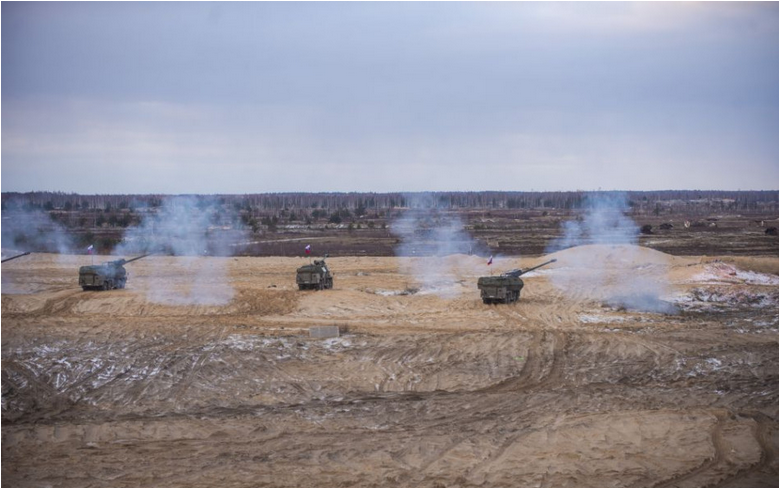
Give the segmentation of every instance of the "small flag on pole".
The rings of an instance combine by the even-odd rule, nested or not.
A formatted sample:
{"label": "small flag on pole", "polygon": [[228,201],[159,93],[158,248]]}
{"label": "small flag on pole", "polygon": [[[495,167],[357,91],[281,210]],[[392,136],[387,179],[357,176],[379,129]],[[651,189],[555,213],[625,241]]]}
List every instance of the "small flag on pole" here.
{"label": "small flag on pole", "polygon": [[94,253],[94,246],[91,244],[87,249],[88,254],[91,255]]}
{"label": "small flag on pole", "polygon": [[488,260],[487,265],[491,265],[493,261],[493,256],[490,256]]}
{"label": "small flag on pole", "polygon": [[311,247],[309,243],[305,248],[305,252],[308,256],[311,252]]}

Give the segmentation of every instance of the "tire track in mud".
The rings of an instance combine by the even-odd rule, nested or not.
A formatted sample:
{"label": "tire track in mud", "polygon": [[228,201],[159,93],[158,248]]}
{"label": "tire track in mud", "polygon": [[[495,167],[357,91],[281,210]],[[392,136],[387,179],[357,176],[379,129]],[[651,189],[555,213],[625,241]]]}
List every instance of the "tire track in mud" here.
{"label": "tire track in mud", "polygon": [[[28,311],[15,311],[10,313],[3,313],[3,317],[13,318],[22,318],[26,319],[57,315],[62,316],[62,314],[72,309],[79,302],[79,298],[90,293],[83,292],[81,289],[73,289],[70,288],[50,294],[38,307]],[[9,296],[3,297],[3,310],[8,311],[9,308],[13,311],[13,302],[16,301]]]}
{"label": "tire track in mud", "polygon": [[[213,345],[208,351],[200,353],[193,365],[187,372],[184,378],[179,384],[174,393],[173,398],[175,407],[180,408],[182,407],[181,401],[183,396],[192,385],[207,360],[213,355],[214,351],[217,346]],[[214,330],[203,337],[200,349],[203,350],[208,338],[212,338],[215,344],[219,344],[225,337],[227,330],[226,326]]]}
{"label": "tire track in mud", "polygon": [[[172,339],[162,345],[157,337],[136,339],[129,341],[107,339],[106,347],[101,347],[100,351],[106,353],[101,359],[101,365],[90,367],[89,361],[72,373],[76,379],[58,391],[24,368],[24,361],[3,361],[3,377],[16,373],[26,379],[35,389],[31,394],[37,405],[57,408],[29,414],[36,420],[48,419],[54,416],[63,416],[71,409],[76,409],[80,402],[87,400],[96,401],[107,396],[112,404],[135,406],[157,380],[157,375],[163,371],[176,374],[178,366],[194,358],[195,353],[214,342],[219,343],[228,331],[227,327],[218,327],[205,332],[193,339],[185,346],[177,348],[170,354],[165,354],[178,340]],[[196,358],[193,368],[185,370],[185,374],[179,382],[177,395],[181,396],[192,383],[214,348],[213,344],[209,352],[201,352]],[[156,357],[160,358],[157,363],[153,363]],[[91,386],[97,379],[98,385]],[[86,371],[86,376],[78,374]],[[111,378],[104,379],[108,373]]]}
{"label": "tire track in mud", "polygon": [[719,485],[725,487],[744,487],[748,486],[748,479],[755,475],[765,472],[766,469],[769,474],[769,487],[774,487],[776,482],[778,482],[778,475],[776,471],[774,474],[768,470],[772,468],[772,462],[778,460],[778,438],[773,437],[772,432],[777,428],[775,423],[772,419],[765,415],[760,413],[754,413],[746,414],[740,413],[740,415],[747,416],[753,419],[755,423],[753,435],[762,452],[760,460],[754,464],[746,468],[740,470],[735,474],[720,481]]}
{"label": "tire track in mud", "polygon": [[[301,395],[305,395],[316,391],[310,383],[310,382],[305,379],[301,379],[294,376],[274,362],[266,358],[263,353],[259,353],[259,361],[262,361],[270,370],[279,374],[290,383],[288,385]],[[307,385],[307,390],[302,386],[302,382]]]}
{"label": "tire track in mud", "polygon": [[[23,414],[13,421],[15,423],[44,420],[66,413],[75,403],[65,392],[40,380],[41,379],[25,365],[24,361],[3,361],[3,374],[4,382],[3,393],[4,399],[7,394],[5,387],[6,381],[10,381],[18,393],[24,393],[24,397],[31,400],[36,409],[29,414]],[[23,378],[32,388],[32,393],[27,389],[22,390],[20,386],[14,381],[9,371]]]}
{"label": "tire track in mud", "polygon": [[[131,341],[131,343],[123,345],[122,340],[116,341],[110,344],[109,352],[113,352],[113,348],[119,346],[118,350],[127,362],[119,373],[104,383],[85,393],[81,398],[95,398],[104,392],[113,390],[115,384],[120,383],[125,380],[127,375],[139,366],[144,367],[148,364],[138,357],[138,353],[142,351],[146,353],[150,348],[150,342],[160,342],[156,337],[150,340],[144,339],[139,339]],[[138,401],[146,388],[152,382],[143,383],[153,376],[148,371],[156,372],[154,368],[146,371],[142,378],[138,383],[142,385],[140,389],[137,384],[129,388],[125,393],[130,395],[130,400],[126,403],[134,404]],[[107,363],[106,367],[95,374],[99,376],[116,366],[116,364]],[[157,366],[160,369],[162,363]],[[155,346],[160,348],[159,343]]]}
{"label": "tire track in mud", "polygon": [[[23,361],[7,360],[9,361],[3,361],[3,372],[12,371],[24,378],[26,382],[35,387],[37,391],[45,393],[48,397],[53,398],[58,397],[59,395],[58,391],[53,387],[41,381],[38,376],[27,367]],[[7,373],[6,375],[10,377]]]}
{"label": "tire track in mud", "polygon": [[[503,395],[501,399],[491,400],[484,410],[474,413],[470,416],[478,422],[485,420],[493,413],[512,413],[518,406],[519,400],[514,396],[509,395],[546,391],[557,388],[563,384],[569,339],[566,333],[548,330],[535,330],[531,343],[531,347],[528,351],[528,360],[519,375],[491,386],[472,392],[476,394],[489,395]],[[473,481],[482,470],[501,458],[510,447],[527,432],[523,429],[519,429],[507,438],[487,457],[470,469],[464,477],[469,481]],[[544,353],[539,352],[544,345],[546,348]],[[491,413],[484,413],[488,408]],[[483,481],[479,485],[487,484]]]}
{"label": "tire track in mud", "polygon": [[563,382],[568,344],[568,335],[562,332],[537,330],[533,332],[533,337],[530,348],[527,352],[527,359],[522,369],[517,375],[482,389],[475,390],[476,393],[502,393],[531,391],[535,390],[540,391],[556,387]]}
{"label": "tire track in mud", "polygon": [[[115,349],[122,353],[122,356],[127,359],[135,359],[138,352],[149,348],[149,341],[143,338],[133,340],[127,344],[123,343],[124,337],[117,340],[112,340],[117,337],[117,332],[110,332],[105,342],[108,346],[105,350],[108,352],[115,352]],[[88,374],[86,378],[76,381],[68,387],[68,391],[73,391],[86,384],[93,379],[99,377],[111,369],[114,366],[108,362],[105,367]],[[80,343],[86,343],[90,342],[86,335],[82,335],[80,339]],[[92,394],[96,389],[88,391],[85,395]],[[109,383],[117,380],[119,378],[115,376]]]}
{"label": "tire track in mud", "polygon": [[442,460],[448,453],[468,439],[470,437],[467,436],[463,437],[459,437],[454,441],[448,444],[443,448],[438,451],[431,457],[424,461],[424,464],[417,468],[417,471],[423,474],[427,472],[429,468],[433,466],[436,463]]}
{"label": "tire track in mud", "polygon": [[[468,471],[466,477],[468,480],[475,481],[474,478],[479,475],[482,469],[490,467],[492,464],[501,459],[511,446],[516,442],[524,435],[524,431],[520,431],[515,433],[503,441],[498,448],[493,451],[488,458],[481,461]],[[479,485],[487,485],[486,476]]]}
{"label": "tire track in mud", "polygon": [[[54,417],[64,416],[79,405],[82,400],[92,398],[104,391],[111,390],[116,383],[125,378],[126,374],[138,363],[134,354],[148,347],[148,343],[137,341],[124,348],[122,358],[131,359],[130,363],[120,368],[120,372],[110,379],[91,389],[87,389],[79,395],[78,390],[93,380],[102,376],[118,367],[116,363],[107,361],[103,367],[90,372],[83,378],[78,378],[60,391],[46,384],[45,396],[36,397],[36,402],[53,408],[44,411],[31,414],[29,421],[45,420]],[[10,361],[18,366],[20,362]],[[4,371],[9,366],[3,365]],[[133,348],[127,353],[129,347]],[[117,345],[116,341],[111,346]],[[36,385],[41,385],[40,380]],[[109,353],[113,349],[109,347]],[[26,416],[21,420],[27,420]]]}
{"label": "tire track in mud", "polygon": [[[577,310],[579,303],[575,298],[556,292],[553,298],[548,298],[546,303],[525,309],[526,305],[519,303],[508,305],[499,305],[494,311],[505,318],[506,326],[529,333],[533,336],[523,368],[517,375],[485,388],[476,391],[480,393],[499,393],[544,390],[559,386],[563,383],[570,334],[560,329],[577,323]],[[534,300],[540,300],[539,294],[534,296]],[[521,313],[520,309],[524,310],[525,314]]]}
{"label": "tire track in mud", "polygon": [[[6,398],[12,395],[16,397],[21,396],[23,401],[31,401],[36,410],[32,416],[22,415],[12,419],[14,423],[23,422],[28,418],[35,420],[47,417],[56,412],[63,412],[53,407],[61,407],[66,398],[62,397],[55,388],[40,380],[23,362],[10,360],[12,361],[3,361],[2,375],[3,417],[7,417],[5,408]],[[13,379],[19,376],[27,386],[23,387]],[[28,386],[33,388],[30,394]]]}
{"label": "tire track in mud", "polygon": [[[722,466],[727,464],[727,454],[731,449],[726,442],[722,434],[725,428],[726,422],[729,417],[728,412],[714,412],[713,414],[717,419],[710,432],[710,438],[714,453],[713,456],[705,460],[698,466],[684,474],[676,476],[654,484],[655,488],[688,487],[697,487],[704,486],[705,482],[699,481],[699,477],[709,477],[708,473]],[[710,487],[716,485],[720,482],[709,482]]]}
{"label": "tire track in mud", "polygon": [[131,319],[188,318],[207,316],[211,318],[281,315],[289,314],[296,309],[300,299],[293,291],[270,291],[263,289],[239,292],[226,304],[170,303],[149,298],[141,291],[119,290],[98,292],[69,288],[63,290],[47,292],[43,298],[33,295],[26,295],[21,299],[16,299],[9,295],[3,295],[3,318],[10,320],[27,320],[43,318],[55,318],[59,320],[89,317],[98,317]]}
{"label": "tire track in mud", "polygon": [[[165,351],[180,340],[172,338],[166,346],[155,345],[159,350],[154,354],[162,358],[153,368],[145,369],[150,364],[142,358],[134,358],[133,362],[121,373],[112,380],[102,386],[99,390],[110,389],[113,382],[120,382],[128,372],[132,371],[137,367],[141,367],[143,372],[142,377],[125,391],[127,401],[123,404],[133,406],[137,404],[156,380],[155,376],[159,373],[164,372],[173,373],[177,367],[192,359],[196,352],[207,346],[210,340],[217,338],[218,343],[225,335],[227,327],[219,327],[203,332],[185,346],[177,347],[168,355],[164,355]],[[209,350],[197,356],[192,369],[186,371],[185,376],[176,384],[171,387],[170,391],[177,390],[172,399],[175,404],[179,403],[180,398],[194,380],[198,370],[205,363],[213,351]],[[140,341],[134,343],[140,346],[131,352],[134,353],[150,347],[149,342]],[[94,396],[97,391],[89,394]]]}
{"label": "tire track in mud", "polygon": [[756,429],[754,435],[763,452],[761,460],[756,464],[761,467],[769,466],[771,462],[777,459],[778,451],[778,438],[773,437],[771,433],[777,428],[775,422],[765,414],[755,413],[751,415],[756,423]]}

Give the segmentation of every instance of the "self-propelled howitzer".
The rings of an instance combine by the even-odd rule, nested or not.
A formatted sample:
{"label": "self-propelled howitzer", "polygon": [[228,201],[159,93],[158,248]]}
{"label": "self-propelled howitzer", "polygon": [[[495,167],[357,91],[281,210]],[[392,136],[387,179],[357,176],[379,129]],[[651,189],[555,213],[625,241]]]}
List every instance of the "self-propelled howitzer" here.
{"label": "self-propelled howitzer", "polygon": [[311,289],[319,290],[328,289],[332,289],[333,285],[333,277],[327,266],[324,258],[323,260],[316,260],[312,263],[299,267],[296,272],[296,282],[300,290]]}
{"label": "self-propelled howitzer", "polygon": [[515,302],[519,299],[521,290],[525,286],[521,276],[551,263],[556,262],[557,259],[553,259],[544,263],[528,269],[514,269],[497,276],[486,276],[478,278],[478,288],[481,292],[481,296],[484,304],[509,303]]}
{"label": "self-propelled howitzer", "polygon": [[79,284],[85,291],[90,289],[99,290],[121,289],[125,288],[127,277],[127,272],[123,266],[128,263],[135,261],[150,255],[149,253],[128,260],[122,259],[111,261],[98,265],[82,266],[79,270]]}

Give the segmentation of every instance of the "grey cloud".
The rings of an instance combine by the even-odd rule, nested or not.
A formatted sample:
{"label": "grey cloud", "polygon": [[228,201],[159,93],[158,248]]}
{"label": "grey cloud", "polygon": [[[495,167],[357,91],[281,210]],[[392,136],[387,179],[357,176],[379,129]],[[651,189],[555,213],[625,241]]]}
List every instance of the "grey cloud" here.
{"label": "grey cloud", "polygon": [[[350,173],[354,187],[337,189],[339,182],[323,182],[321,190],[390,190],[368,173],[394,176],[393,190],[457,189],[494,183],[469,174],[477,167],[489,174],[507,169],[521,181],[504,180],[501,184],[516,189],[554,189],[548,175],[565,167],[585,171],[561,176],[557,188],[574,189],[595,177],[597,168],[611,169],[594,185],[630,189],[650,188],[652,180],[617,179],[626,165],[657,165],[656,186],[736,188],[738,176],[746,186],[768,188],[778,178],[778,4],[532,3],[315,4],[307,3],[82,3],[2,4],[3,127],[3,190],[28,190],[38,177],[27,170],[57,161],[70,172],[55,180],[72,191],[96,165],[109,165],[121,173],[149,165],[164,175],[129,179],[114,192],[147,192],[160,183],[169,192],[194,192],[167,177],[189,171],[200,177],[218,164],[227,173],[216,193],[298,189],[302,170],[329,167]],[[681,168],[688,161],[710,179],[682,180]],[[396,169],[402,164],[421,169],[403,180]],[[739,162],[753,171],[737,176]],[[536,172],[541,164],[551,165],[549,172]],[[442,167],[462,170],[444,176]],[[254,189],[242,176],[255,178]]]}

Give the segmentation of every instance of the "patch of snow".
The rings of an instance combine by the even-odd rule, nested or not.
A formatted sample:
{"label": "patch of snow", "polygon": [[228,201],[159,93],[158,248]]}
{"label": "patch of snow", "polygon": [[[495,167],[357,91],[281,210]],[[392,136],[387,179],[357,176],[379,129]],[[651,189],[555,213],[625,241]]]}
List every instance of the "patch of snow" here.
{"label": "patch of snow", "polygon": [[777,307],[779,304],[779,297],[777,292],[763,292],[759,293],[747,291],[735,291],[712,287],[696,288],[686,294],[677,295],[671,299],[679,306],[687,310],[708,311],[717,307],[728,307],[745,306],[755,308]]}
{"label": "patch of snow", "polygon": [[676,361],[678,370],[688,367],[690,368],[686,374],[687,377],[695,377],[707,375],[713,372],[721,370],[723,362],[715,358],[710,358],[705,360],[701,360],[694,362],[681,358]]}
{"label": "patch of snow", "polygon": [[754,285],[779,285],[779,278],[774,275],[748,271],[739,270],[729,264],[720,263],[707,265],[704,271],[692,276],[690,282],[715,283],[749,284]]}
{"label": "patch of snow", "polygon": [[259,339],[255,337],[243,335],[231,334],[222,340],[220,344],[236,350],[245,351],[257,350],[259,347],[263,347],[272,342],[264,342],[270,339]]}
{"label": "patch of snow", "polygon": [[321,341],[321,345],[326,348],[330,350],[341,350],[345,348],[350,348],[352,345],[351,340],[346,338],[339,338],[335,337]]}
{"label": "patch of snow", "polygon": [[743,280],[746,284],[763,285],[779,285],[779,277],[773,275],[753,272],[751,271],[739,271],[737,274],[737,278]]}
{"label": "patch of snow", "polygon": [[614,316],[608,316],[590,315],[582,314],[577,317],[581,323],[594,324],[617,323],[623,322],[625,320],[623,318]]}

